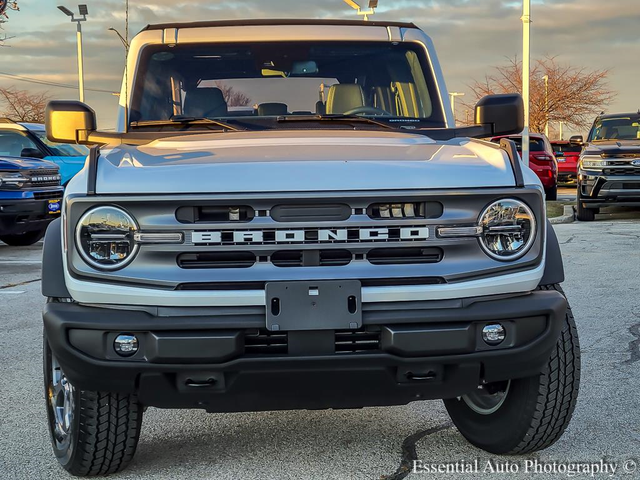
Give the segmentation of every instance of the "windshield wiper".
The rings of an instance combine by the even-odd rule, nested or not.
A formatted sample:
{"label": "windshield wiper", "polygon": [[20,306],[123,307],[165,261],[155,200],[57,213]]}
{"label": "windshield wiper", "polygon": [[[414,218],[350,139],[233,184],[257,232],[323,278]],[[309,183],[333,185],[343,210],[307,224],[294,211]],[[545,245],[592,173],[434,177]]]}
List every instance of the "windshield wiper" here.
{"label": "windshield wiper", "polygon": [[326,115],[319,115],[301,115],[283,116],[277,117],[277,122],[300,122],[327,121],[351,123],[365,123],[379,126],[386,129],[397,130],[397,128],[389,124],[367,117],[355,115],[334,114]]}
{"label": "windshield wiper", "polygon": [[181,125],[215,125],[221,127],[226,130],[235,131],[242,131],[247,129],[239,128],[221,121],[203,117],[191,117],[179,115],[175,115],[167,120],[154,120],[131,122],[131,126],[137,127],[152,126]]}

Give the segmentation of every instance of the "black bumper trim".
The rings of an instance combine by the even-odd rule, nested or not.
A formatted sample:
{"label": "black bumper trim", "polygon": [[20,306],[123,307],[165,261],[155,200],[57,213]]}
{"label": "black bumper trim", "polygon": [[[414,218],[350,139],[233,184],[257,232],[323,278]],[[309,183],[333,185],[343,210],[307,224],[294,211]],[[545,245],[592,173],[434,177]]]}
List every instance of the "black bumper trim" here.
{"label": "black bumper trim", "polygon": [[[190,317],[157,317],[145,312],[98,308],[69,303],[48,303],[44,312],[44,326],[52,349],[72,383],[81,389],[136,393],[144,405],[163,407],[204,408],[211,411],[235,411],[310,408],[345,408],[362,406],[404,404],[417,399],[448,398],[472,391],[482,380],[495,381],[536,375],[545,364],[561,330],[567,305],[563,296],[554,291],[537,291],[522,296],[459,300],[444,307],[441,302],[411,302],[368,306],[362,321],[367,329],[381,331],[380,350],[363,353],[292,354],[291,345],[288,354],[256,356],[244,355],[244,329],[256,323],[255,314]],[[112,351],[113,339],[120,332],[141,332],[141,350],[146,341],[145,355],[122,359]],[[482,322],[500,321],[511,334],[500,347],[488,347],[480,336]],[[191,386],[199,381],[208,385],[204,388]],[[323,330],[318,337],[326,340],[327,332]],[[77,340],[85,334],[94,340]],[[83,352],[92,348],[96,357]],[[260,328],[264,328],[265,320],[262,314]]]}

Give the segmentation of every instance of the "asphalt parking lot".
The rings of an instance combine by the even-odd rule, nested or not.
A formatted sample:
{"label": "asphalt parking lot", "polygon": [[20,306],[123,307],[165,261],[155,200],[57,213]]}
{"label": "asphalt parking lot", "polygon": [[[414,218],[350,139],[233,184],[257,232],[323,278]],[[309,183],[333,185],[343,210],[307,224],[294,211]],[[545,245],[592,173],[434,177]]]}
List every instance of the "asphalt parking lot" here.
{"label": "asphalt parking lot", "polygon": [[[509,462],[510,473],[500,475],[504,478],[528,478],[532,475],[524,473],[525,460],[537,461],[542,465],[608,461],[617,462],[616,478],[640,478],[640,465],[634,473],[624,472],[640,462],[640,301],[637,281],[640,271],[640,212],[604,212],[596,222],[559,225],[555,227],[562,246],[567,277],[564,287],[576,316],[582,349],[582,381],[579,402],[570,427],[557,444],[530,457],[496,457],[471,447],[450,423],[441,401],[427,401],[401,407],[338,411],[310,411],[209,415],[199,411],[147,410],[137,455],[128,470],[110,478],[125,479],[355,479],[406,478],[402,467],[415,457],[428,464],[480,462],[480,474],[442,474],[438,478],[492,478],[487,462],[497,469]],[[10,479],[68,478],[52,455],[46,430],[41,367],[41,309],[44,301],[39,292],[41,244],[27,248],[12,248],[0,243],[0,360],[4,377],[0,389],[5,402],[0,423],[0,477]],[[567,478],[567,473],[541,473],[536,478]],[[435,478],[434,474],[413,473],[408,478]]]}

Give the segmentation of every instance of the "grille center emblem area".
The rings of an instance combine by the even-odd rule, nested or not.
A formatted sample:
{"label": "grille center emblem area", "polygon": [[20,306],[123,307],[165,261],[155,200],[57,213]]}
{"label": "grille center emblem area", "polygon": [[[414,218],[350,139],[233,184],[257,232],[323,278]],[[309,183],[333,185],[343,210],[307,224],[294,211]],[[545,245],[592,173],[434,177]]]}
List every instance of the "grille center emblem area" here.
{"label": "grille center emblem area", "polygon": [[316,229],[286,229],[243,230],[196,231],[191,234],[192,244],[200,245],[204,244],[219,245],[250,244],[315,244],[345,242],[352,243],[398,241],[414,241],[427,240],[430,235],[428,226],[412,226],[410,227],[379,227],[375,228],[363,227]]}

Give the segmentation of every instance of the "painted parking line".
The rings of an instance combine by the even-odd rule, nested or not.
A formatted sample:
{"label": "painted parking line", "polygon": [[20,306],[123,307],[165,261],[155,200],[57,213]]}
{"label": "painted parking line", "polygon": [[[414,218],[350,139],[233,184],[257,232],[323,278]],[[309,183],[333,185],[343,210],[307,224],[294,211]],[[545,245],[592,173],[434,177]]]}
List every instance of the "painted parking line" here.
{"label": "painted parking line", "polygon": [[7,265],[13,265],[36,264],[40,264],[43,262],[40,260],[0,260],[0,265],[6,264]]}

